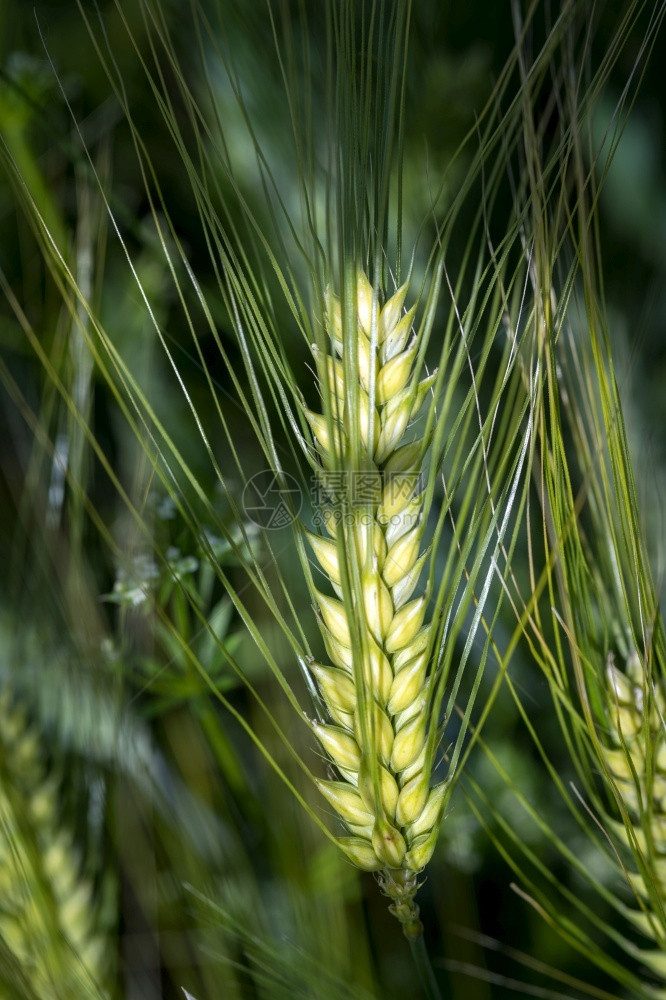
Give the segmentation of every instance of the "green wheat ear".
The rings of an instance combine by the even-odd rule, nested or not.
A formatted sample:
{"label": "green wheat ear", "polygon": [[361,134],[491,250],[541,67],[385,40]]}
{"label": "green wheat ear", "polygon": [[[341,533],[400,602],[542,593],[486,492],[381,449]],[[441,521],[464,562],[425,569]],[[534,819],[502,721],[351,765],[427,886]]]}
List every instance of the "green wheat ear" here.
{"label": "green wheat ear", "polygon": [[660,946],[656,952],[641,952],[641,960],[666,980],[666,957],[663,950],[664,936],[663,921],[658,921],[658,914],[666,911],[666,696],[657,682],[648,683],[648,676],[638,655],[634,653],[627,662],[624,673],[617,668],[611,656],[607,664],[608,730],[609,739],[604,755],[616,792],[627,814],[628,824],[617,824],[618,833],[644,866],[630,876],[637,894],[646,909],[633,915],[634,922]]}
{"label": "green wheat ear", "polygon": [[45,775],[42,762],[43,752],[37,734],[26,725],[25,717],[8,692],[0,693],[0,931],[0,938],[19,964],[25,978],[37,996],[70,999],[108,996],[98,985],[104,981],[105,944],[96,933],[91,888],[81,877],[71,838],[59,823],[57,786]]}
{"label": "green wheat ear", "polygon": [[338,841],[349,858],[363,870],[382,872],[380,885],[393,900],[392,909],[410,938],[422,931],[413,897],[418,887],[417,877],[432,856],[450,783],[431,784],[435,741],[428,740],[427,707],[430,685],[431,625],[426,622],[427,594],[414,596],[427,553],[421,553],[423,528],[419,476],[426,442],[404,442],[409,422],[417,415],[435,375],[419,381],[416,366],[418,339],[412,332],[413,309],[404,313],[405,284],[380,308],[378,298],[364,273],[357,273],[352,327],[345,331],[338,297],[327,296],[327,330],[337,358],[315,350],[326,414],[306,413],[321,463],[320,486],[324,500],[323,517],[329,537],[307,532],[314,555],[338,597],[327,596],[313,587],[321,631],[331,664],[312,663],[310,668],[328,713],[328,722],[313,724],[314,732],[337,771],[337,780],[318,781],[318,788],[345,824],[348,835]]}

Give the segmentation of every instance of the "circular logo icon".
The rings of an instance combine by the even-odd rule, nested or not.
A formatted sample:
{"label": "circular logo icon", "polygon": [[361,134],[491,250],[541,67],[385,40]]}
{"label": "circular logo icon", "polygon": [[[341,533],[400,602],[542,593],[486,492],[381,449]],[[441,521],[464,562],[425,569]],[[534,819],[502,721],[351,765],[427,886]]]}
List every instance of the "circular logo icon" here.
{"label": "circular logo icon", "polygon": [[249,519],[260,527],[269,530],[276,530],[289,526],[298,516],[302,506],[302,494],[297,480],[292,476],[284,472],[279,475],[271,470],[264,470],[257,473],[246,483],[242,496],[242,506]]}

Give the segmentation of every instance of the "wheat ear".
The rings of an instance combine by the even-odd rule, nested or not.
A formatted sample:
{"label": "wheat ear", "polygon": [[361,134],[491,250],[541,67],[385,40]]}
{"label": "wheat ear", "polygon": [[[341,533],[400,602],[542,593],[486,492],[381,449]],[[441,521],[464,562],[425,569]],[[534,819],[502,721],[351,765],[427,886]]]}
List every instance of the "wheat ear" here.
{"label": "wheat ear", "polygon": [[[336,501],[326,509],[327,536],[307,532],[314,555],[338,597],[314,591],[323,638],[331,663],[310,665],[330,719],[312,728],[337,771],[336,780],[319,780],[318,788],[345,824],[348,835],[338,841],[348,856],[361,869],[381,872],[379,880],[408,938],[422,931],[414,898],[418,885],[417,877],[433,854],[447,793],[447,782],[431,786],[434,745],[428,738],[428,697],[431,680],[431,624],[425,622],[427,595],[414,596],[426,555],[421,552],[423,500],[418,481],[426,442],[404,442],[408,425],[418,412],[437,373],[419,381],[415,365],[418,343],[411,329],[415,309],[404,312],[405,284],[380,309],[378,298],[364,273],[357,273],[354,325],[344,337],[340,301],[329,294],[326,325],[336,355],[316,352],[327,414],[306,413],[323,470],[339,470]],[[356,471],[364,477],[364,495],[359,497]],[[359,468],[354,467],[354,452],[360,457]],[[345,345],[356,348],[351,358]]]}
{"label": "wheat ear", "polygon": [[2,900],[0,911],[0,939],[19,965],[24,977],[38,997],[90,998],[107,996],[98,985],[105,979],[106,959],[104,941],[95,931],[96,920],[91,887],[81,876],[71,837],[59,823],[58,788],[44,773],[42,763],[43,752],[37,734],[27,726],[24,715],[7,690],[0,692],[0,893]]}
{"label": "wheat ear", "polygon": [[[663,950],[666,930],[656,911],[666,909],[666,698],[657,683],[648,686],[644,668],[638,655],[634,653],[628,660],[625,673],[619,670],[609,656],[606,671],[608,690],[608,726],[611,745],[604,748],[605,760],[630,821],[630,829],[618,824],[618,830],[627,844],[642,859],[641,870],[631,877],[642,900],[644,909],[634,915],[634,920],[659,946],[659,951],[641,951],[641,960],[666,980],[666,957]],[[654,906],[654,893],[658,896],[658,907]]]}

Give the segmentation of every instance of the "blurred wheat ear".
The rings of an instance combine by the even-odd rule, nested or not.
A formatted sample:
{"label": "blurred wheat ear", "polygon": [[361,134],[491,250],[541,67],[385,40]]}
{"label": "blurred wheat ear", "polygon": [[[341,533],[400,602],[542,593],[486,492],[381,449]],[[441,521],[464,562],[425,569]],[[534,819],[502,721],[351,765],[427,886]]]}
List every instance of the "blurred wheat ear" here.
{"label": "blurred wheat ear", "polygon": [[6,688],[0,695],[0,885],[2,896],[0,915],[0,938],[4,946],[0,961],[0,979],[6,996],[70,998],[109,997],[105,986],[110,980],[109,958],[103,936],[96,929],[97,920],[90,886],[80,872],[72,835],[60,821],[58,782],[44,772],[44,753],[38,732],[27,724],[25,712]]}

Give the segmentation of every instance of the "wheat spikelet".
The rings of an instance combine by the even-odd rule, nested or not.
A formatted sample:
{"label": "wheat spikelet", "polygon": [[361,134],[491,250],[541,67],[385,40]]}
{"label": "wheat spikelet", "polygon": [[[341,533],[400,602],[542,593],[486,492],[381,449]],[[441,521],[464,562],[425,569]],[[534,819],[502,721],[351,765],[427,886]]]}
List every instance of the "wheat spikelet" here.
{"label": "wheat spikelet", "polygon": [[15,958],[37,996],[66,998],[102,996],[98,984],[103,981],[104,943],[95,933],[91,887],[81,878],[71,840],[58,822],[58,788],[43,774],[42,752],[37,734],[27,727],[24,716],[6,690],[0,696],[0,897],[0,937]]}
{"label": "wheat spikelet", "polygon": [[[415,366],[418,344],[411,327],[415,309],[403,313],[406,284],[381,307],[367,277],[361,271],[356,278],[355,329],[345,342],[355,347],[355,356],[345,357],[340,302],[328,296],[327,329],[337,357],[316,353],[327,414],[306,413],[327,483],[338,470],[324,518],[329,538],[307,532],[312,551],[338,597],[315,591],[321,630],[331,663],[310,665],[330,718],[326,724],[314,724],[315,734],[337,771],[337,780],[317,782],[321,792],[345,824],[349,835],[339,840],[350,859],[362,869],[381,872],[380,881],[407,936],[416,936],[421,930],[414,898],[418,875],[432,855],[447,794],[447,782],[431,787],[433,747],[427,737],[431,625],[425,622],[427,596],[414,596],[426,554],[421,552],[423,502],[418,481],[426,442],[404,443],[408,424],[417,414],[437,373],[419,381]],[[359,446],[360,468],[353,468],[354,437]]]}
{"label": "wheat spikelet", "polygon": [[[649,870],[648,878],[640,872],[632,874],[632,881],[643,899],[645,910],[635,914],[634,921],[663,947],[666,929],[653,910],[653,893],[657,894],[661,909],[666,907],[666,698],[657,683],[648,686],[641,659],[634,653],[628,660],[625,673],[617,669],[610,655],[606,669],[609,708],[608,713],[611,746],[605,748],[605,758],[617,791],[631,820],[631,832],[618,823],[618,831],[633,850],[636,844]],[[641,959],[666,980],[666,959],[662,948],[657,952],[641,952]]]}

